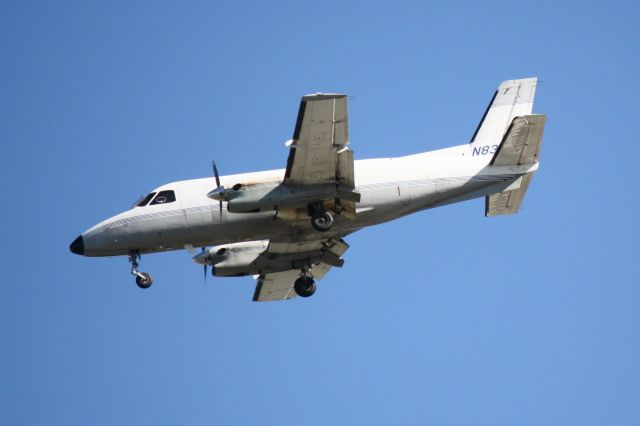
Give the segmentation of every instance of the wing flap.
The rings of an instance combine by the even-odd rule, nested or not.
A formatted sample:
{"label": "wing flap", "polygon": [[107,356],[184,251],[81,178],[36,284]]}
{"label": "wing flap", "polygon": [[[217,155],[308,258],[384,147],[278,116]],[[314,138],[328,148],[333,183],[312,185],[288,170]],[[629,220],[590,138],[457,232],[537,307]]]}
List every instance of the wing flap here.
{"label": "wing flap", "polygon": [[[342,260],[341,257],[346,251],[350,246],[343,240],[339,238],[333,238],[328,241],[325,250],[325,257],[329,255],[335,259]],[[332,266],[338,266],[327,263],[325,258],[325,262],[322,262],[312,267],[311,272],[312,276],[317,279],[321,279],[328,273]],[[341,267],[343,262],[339,265]]]}
{"label": "wing flap", "polygon": [[268,252],[276,254],[288,254],[307,253],[321,250],[323,241],[321,240],[306,241],[294,242],[281,242],[273,240],[269,242]]}
{"label": "wing flap", "polygon": [[[355,189],[354,156],[353,151],[346,147],[337,154],[337,181],[346,188],[352,192],[350,193],[359,195]],[[356,202],[360,200],[350,199],[343,197],[338,199],[337,207],[339,208],[340,214],[352,220],[356,218]]]}

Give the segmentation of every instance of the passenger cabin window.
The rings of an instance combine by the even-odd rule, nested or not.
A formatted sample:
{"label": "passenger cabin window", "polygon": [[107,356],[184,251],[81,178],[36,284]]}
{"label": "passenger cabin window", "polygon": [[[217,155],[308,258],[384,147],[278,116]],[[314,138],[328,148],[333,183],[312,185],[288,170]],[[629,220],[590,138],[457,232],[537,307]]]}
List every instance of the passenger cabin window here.
{"label": "passenger cabin window", "polygon": [[152,192],[147,195],[142,197],[135,203],[134,202],[134,207],[142,207],[148,204],[148,203],[156,194],[156,192]]}
{"label": "passenger cabin window", "polygon": [[167,190],[165,191],[160,191],[150,204],[150,205],[163,204],[174,202],[176,200],[174,191],[172,190]]}

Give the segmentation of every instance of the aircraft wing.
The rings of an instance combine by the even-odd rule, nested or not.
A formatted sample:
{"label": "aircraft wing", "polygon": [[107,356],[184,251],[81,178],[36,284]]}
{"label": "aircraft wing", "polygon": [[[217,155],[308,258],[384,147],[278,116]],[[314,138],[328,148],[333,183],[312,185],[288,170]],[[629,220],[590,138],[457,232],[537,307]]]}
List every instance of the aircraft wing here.
{"label": "aircraft wing", "polygon": [[254,292],[253,301],[267,301],[286,300],[296,297],[296,294],[293,288],[294,282],[300,275],[300,271],[293,270],[281,272],[264,274],[259,276],[257,280],[257,284]]}
{"label": "aircraft wing", "polygon": [[297,297],[293,287],[295,280],[300,276],[302,265],[308,263],[313,265],[308,271],[314,279],[322,279],[333,266],[341,267],[344,262],[341,257],[349,247],[347,243],[340,238],[326,238],[328,239],[299,242],[286,242],[270,241],[267,251],[268,255],[276,257],[285,257],[290,261],[292,269],[287,271],[263,274],[258,276],[253,301],[270,301],[285,300]]}
{"label": "aircraft wing", "polygon": [[[348,218],[354,219],[356,214],[355,204],[361,199],[355,188],[354,163],[353,151],[346,147],[349,142],[347,96],[340,94],[315,94],[302,97],[291,144],[283,184],[294,186],[309,186],[325,184],[335,184],[337,191],[334,207],[335,211]],[[317,201],[332,201],[329,199]]]}
{"label": "aircraft wing", "polygon": [[340,94],[315,94],[302,97],[293,136],[286,168],[284,184],[305,185],[332,182],[336,182],[338,151],[342,149],[349,143],[348,132],[347,96]]}

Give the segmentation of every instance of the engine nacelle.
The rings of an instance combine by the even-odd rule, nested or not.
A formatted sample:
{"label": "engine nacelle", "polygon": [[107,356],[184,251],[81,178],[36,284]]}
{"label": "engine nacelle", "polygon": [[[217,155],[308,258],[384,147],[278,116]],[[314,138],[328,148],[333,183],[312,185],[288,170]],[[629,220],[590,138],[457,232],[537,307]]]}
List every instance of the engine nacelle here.
{"label": "engine nacelle", "polygon": [[356,191],[343,185],[332,183],[324,183],[312,185],[286,185],[278,183],[269,183],[247,184],[238,183],[229,189],[220,187],[208,194],[210,198],[222,201],[227,201],[227,211],[234,213],[243,213],[271,211],[278,207],[295,208],[304,207],[309,204],[317,201],[338,198],[360,202],[360,194]]}
{"label": "engine nacelle", "polygon": [[254,212],[271,211],[280,206],[284,206],[292,208],[305,206],[310,203],[320,200],[334,198],[336,195],[336,184],[321,184],[323,185],[303,186],[298,187],[281,185],[239,186],[237,190],[228,192],[228,203],[227,207],[228,211],[233,213]]}
{"label": "engine nacelle", "polygon": [[192,261],[204,265],[211,265],[213,276],[240,276],[264,274],[298,269],[309,268],[316,264],[323,262],[335,266],[342,266],[343,261],[330,253],[322,250],[305,253],[268,253],[269,240],[254,241],[235,243],[212,247],[194,257]]}

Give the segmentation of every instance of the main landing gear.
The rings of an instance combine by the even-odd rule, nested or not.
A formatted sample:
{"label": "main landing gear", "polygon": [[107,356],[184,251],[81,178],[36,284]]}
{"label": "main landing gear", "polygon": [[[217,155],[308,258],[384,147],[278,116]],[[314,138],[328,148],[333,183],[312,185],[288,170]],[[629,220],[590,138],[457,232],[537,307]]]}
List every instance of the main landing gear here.
{"label": "main landing gear", "polygon": [[138,264],[137,260],[140,259],[140,254],[136,251],[129,253],[128,257],[131,264],[131,274],[136,277],[135,281],[138,286],[143,289],[149,288],[153,282],[153,278],[149,273],[145,272],[139,272],[138,269],[139,264]]}
{"label": "main landing gear", "polygon": [[311,216],[311,224],[314,229],[319,232],[325,232],[329,230],[332,226],[334,222],[333,216],[328,212],[326,210],[322,202],[317,202],[309,205],[308,208],[309,215]]}
{"label": "main landing gear", "polygon": [[297,295],[301,297],[310,297],[315,293],[316,289],[316,285],[314,279],[310,276],[306,270],[302,270],[301,275],[294,283],[294,289]]}

